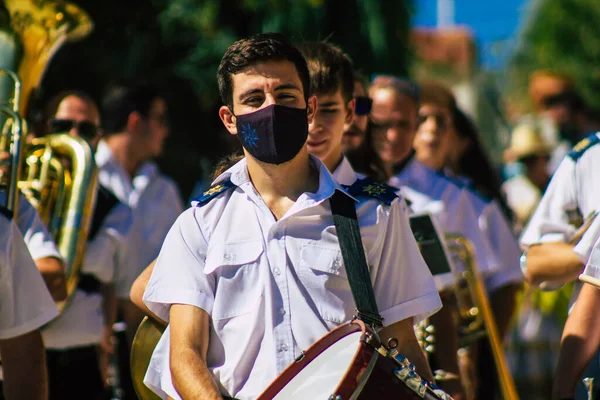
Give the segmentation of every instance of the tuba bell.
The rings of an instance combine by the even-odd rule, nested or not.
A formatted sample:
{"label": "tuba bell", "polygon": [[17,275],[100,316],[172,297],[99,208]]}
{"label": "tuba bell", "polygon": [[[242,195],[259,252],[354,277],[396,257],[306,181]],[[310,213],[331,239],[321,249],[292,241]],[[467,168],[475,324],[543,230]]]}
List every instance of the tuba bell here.
{"label": "tuba bell", "polygon": [[91,147],[85,140],[64,134],[56,134],[34,139],[28,144],[23,143],[28,132],[24,121],[31,95],[39,85],[48,64],[55,53],[65,42],[81,39],[91,32],[93,25],[88,15],[74,4],[59,0],[6,0],[0,7],[0,73],[12,79],[12,85],[6,79],[0,82],[0,109],[2,133],[0,137],[0,155],[8,153],[9,159],[4,161],[5,167],[0,169],[0,181],[7,189],[7,205],[16,215],[20,195],[24,195],[36,208],[52,235],[65,264],[65,272],[67,280],[67,299],[57,305],[63,310],[77,286],[91,220],[91,212],[95,201],[97,174]]}

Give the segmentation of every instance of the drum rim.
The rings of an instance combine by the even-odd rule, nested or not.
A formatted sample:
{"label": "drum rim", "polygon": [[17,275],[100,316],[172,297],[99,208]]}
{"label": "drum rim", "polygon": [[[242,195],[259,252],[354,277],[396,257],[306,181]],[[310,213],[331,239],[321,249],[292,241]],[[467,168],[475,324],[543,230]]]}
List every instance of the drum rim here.
{"label": "drum rim", "polygon": [[[359,331],[363,337],[368,331],[366,326],[363,321],[356,319],[341,325],[330,331],[309,347],[309,348],[302,352],[302,356],[295,362],[286,367],[278,376],[263,392],[256,400],[264,400],[271,399],[277,395],[295,376],[333,344],[342,338]],[[355,359],[360,350],[360,345],[352,358]],[[346,379],[347,373],[343,375]]]}

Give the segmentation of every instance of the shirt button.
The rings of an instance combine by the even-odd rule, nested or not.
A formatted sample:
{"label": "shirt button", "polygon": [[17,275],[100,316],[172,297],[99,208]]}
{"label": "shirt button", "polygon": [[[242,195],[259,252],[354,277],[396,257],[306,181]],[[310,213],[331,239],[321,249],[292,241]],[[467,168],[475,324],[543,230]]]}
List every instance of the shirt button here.
{"label": "shirt button", "polygon": [[283,352],[287,351],[288,350],[288,346],[285,344],[284,344],[280,346],[280,351]]}
{"label": "shirt button", "polygon": [[283,315],[287,312],[286,311],[283,307],[279,309],[280,314]]}
{"label": "shirt button", "polygon": [[280,269],[276,267],[273,269],[273,273],[276,275],[280,275]]}
{"label": "shirt button", "polygon": [[225,260],[229,261],[233,260],[234,256],[232,253],[225,253],[223,257],[224,257]]}

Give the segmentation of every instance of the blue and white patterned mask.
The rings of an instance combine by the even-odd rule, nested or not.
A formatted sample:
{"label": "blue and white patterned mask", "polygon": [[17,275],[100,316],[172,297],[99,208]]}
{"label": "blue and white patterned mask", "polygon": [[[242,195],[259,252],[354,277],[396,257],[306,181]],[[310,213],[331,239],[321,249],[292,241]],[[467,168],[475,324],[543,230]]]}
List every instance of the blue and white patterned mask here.
{"label": "blue and white patterned mask", "polygon": [[308,136],[308,126],[307,109],[292,108],[275,104],[254,112],[236,116],[237,136],[245,150],[258,160],[266,163],[278,165],[292,160],[304,146]]}

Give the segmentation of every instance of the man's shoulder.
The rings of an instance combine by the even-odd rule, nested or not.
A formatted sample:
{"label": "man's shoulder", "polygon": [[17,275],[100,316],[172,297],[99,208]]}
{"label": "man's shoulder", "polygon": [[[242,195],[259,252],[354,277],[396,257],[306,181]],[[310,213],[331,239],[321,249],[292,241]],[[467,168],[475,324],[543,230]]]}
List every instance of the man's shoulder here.
{"label": "man's shoulder", "polygon": [[229,178],[212,186],[201,194],[192,200],[192,203],[198,207],[201,207],[209,203],[214,199],[222,195],[231,188],[235,188],[236,186]]}
{"label": "man's shoulder", "polygon": [[589,135],[576,144],[573,148],[567,155],[570,159],[576,162],[577,161],[592,148],[600,148],[595,146],[600,143],[600,133],[596,132]]}
{"label": "man's shoulder", "polygon": [[367,177],[361,179],[357,179],[353,184],[345,187],[349,194],[354,197],[366,199],[375,199],[389,206],[395,199],[400,197],[396,194],[400,189],[384,183],[373,180]]}

